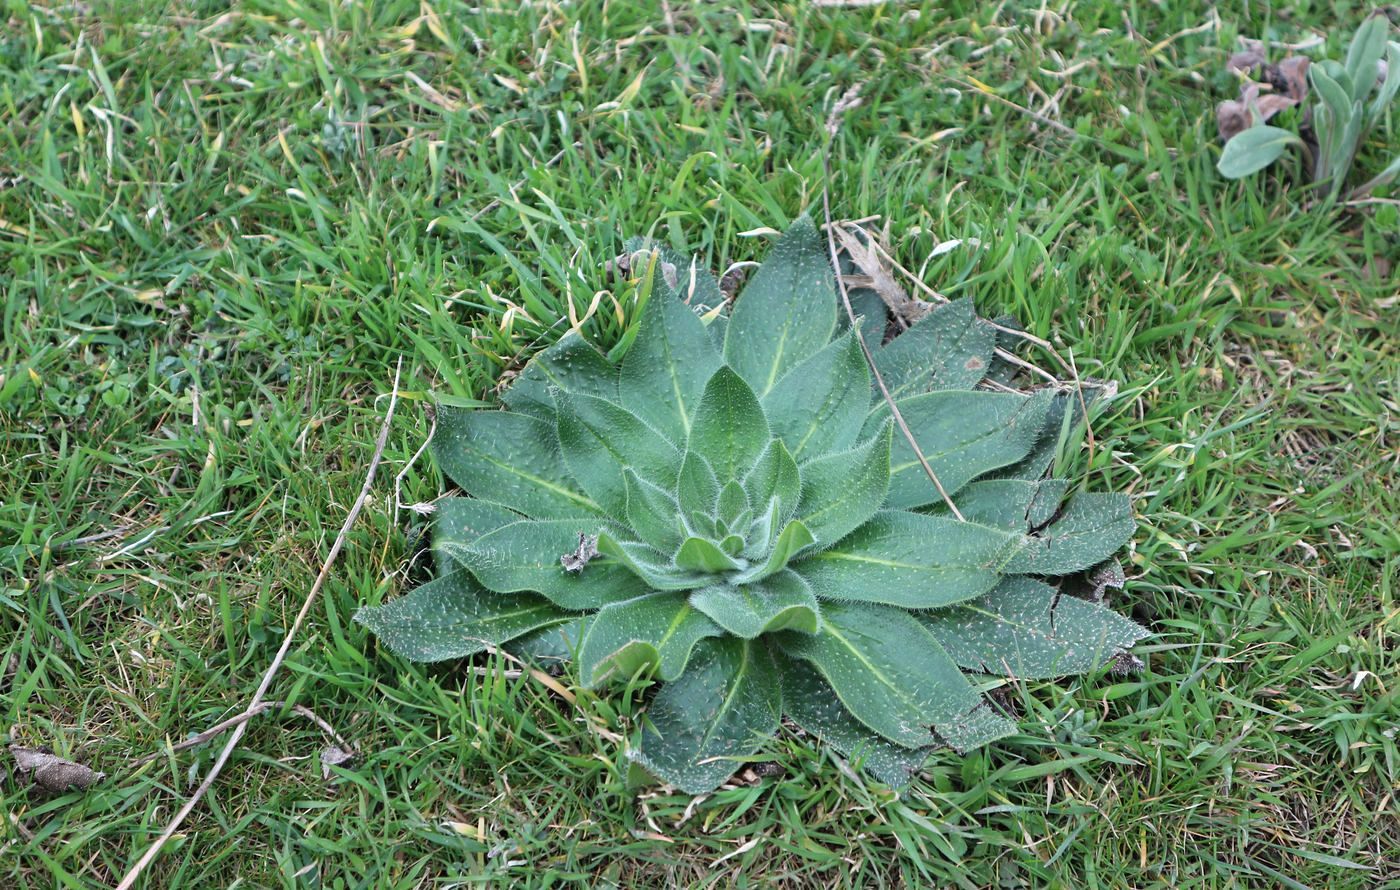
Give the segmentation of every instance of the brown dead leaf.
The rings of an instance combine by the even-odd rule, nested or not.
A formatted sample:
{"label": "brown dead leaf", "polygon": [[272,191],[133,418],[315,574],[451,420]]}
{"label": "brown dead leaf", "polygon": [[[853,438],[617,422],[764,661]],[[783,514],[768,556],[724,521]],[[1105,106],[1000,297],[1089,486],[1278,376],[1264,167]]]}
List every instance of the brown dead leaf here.
{"label": "brown dead leaf", "polygon": [[1297,105],[1299,100],[1280,93],[1261,93],[1261,83],[1247,82],[1241,89],[1241,98],[1220,103],[1217,109],[1217,126],[1222,142],[1227,142],[1241,131],[1257,124],[1266,122],[1280,111]]}
{"label": "brown dead leaf", "polygon": [[8,748],[21,774],[31,774],[32,781],[48,792],[60,793],[73,789],[83,790],[107,777],[103,773],[97,772],[85,766],[43,751],[15,745]]}
{"label": "brown dead leaf", "polygon": [[1262,77],[1278,92],[1294,100],[1295,103],[1304,101],[1308,94],[1307,73],[1311,59],[1303,56],[1289,56],[1276,65],[1265,66]]}
{"label": "brown dead leaf", "polygon": [[342,766],[354,760],[357,755],[352,749],[348,751],[336,745],[331,745],[322,751],[319,758],[322,767],[323,779],[329,780],[332,774],[331,768],[335,766]]}
{"label": "brown dead leaf", "polygon": [[875,291],[901,325],[906,327],[926,314],[929,308],[920,301],[912,299],[896,280],[887,268],[869,234],[861,230],[859,235],[839,224],[834,224],[835,235],[842,248],[860,272],[861,276],[843,276],[847,284],[858,287],[867,287]]}
{"label": "brown dead leaf", "polygon": [[1228,72],[1240,74],[1247,73],[1256,67],[1263,65],[1266,60],[1261,46],[1251,46],[1246,49],[1231,56],[1225,65]]}

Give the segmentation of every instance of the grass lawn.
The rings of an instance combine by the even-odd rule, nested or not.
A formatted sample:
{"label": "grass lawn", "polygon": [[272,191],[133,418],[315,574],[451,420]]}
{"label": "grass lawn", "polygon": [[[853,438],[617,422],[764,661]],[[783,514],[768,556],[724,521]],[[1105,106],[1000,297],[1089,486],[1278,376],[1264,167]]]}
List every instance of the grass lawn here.
{"label": "grass lawn", "polygon": [[[722,886],[1400,887],[1400,522],[1399,208],[1382,202],[1323,216],[1284,174],[1228,184],[1216,174],[1215,103],[1237,91],[1223,64],[1242,34],[1296,42],[1320,33],[1339,55],[1365,4],[1030,2],[872,5],[392,0],[134,0],[0,0],[0,735],[84,762],[109,775],[89,792],[44,796],[0,770],[0,887],[111,886],[142,853],[213,763],[218,742],[130,765],[238,712],[253,694],[361,486],[399,359],[405,376],[379,483],[269,696],[287,704],[257,718],[208,798],[143,878],[142,887]],[[773,230],[820,203],[825,119],[840,95],[859,83],[862,99],[831,144],[833,214],[887,228],[890,253],[944,296],[973,296],[984,316],[1010,314],[1121,393],[1095,423],[1096,448],[1062,456],[1074,478],[1133,494],[1142,524],[1125,559],[1132,581],[1113,601],[1152,629],[1142,674],[1012,686],[1023,734],[966,757],[940,753],[900,796],[790,732],[766,750],[779,774],[741,779],[703,800],[627,788],[625,754],[608,736],[637,726],[642,690],[601,700],[561,677],[572,703],[501,660],[422,669],[381,652],[350,616],[421,579],[425,518],[403,505],[432,500],[443,483],[427,459],[411,460],[429,431],[430,391],[480,399],[577,318],[596,342],[613,344],[633,317],[634,287],[604,269],[629,235],[651,235],[720,269],[763,255]],[[306,707],[359,747],[360,758],[322,778],[326,733],[290,706]],[[1379,130],[1358,164],[1374,171],[1394,148]]]}

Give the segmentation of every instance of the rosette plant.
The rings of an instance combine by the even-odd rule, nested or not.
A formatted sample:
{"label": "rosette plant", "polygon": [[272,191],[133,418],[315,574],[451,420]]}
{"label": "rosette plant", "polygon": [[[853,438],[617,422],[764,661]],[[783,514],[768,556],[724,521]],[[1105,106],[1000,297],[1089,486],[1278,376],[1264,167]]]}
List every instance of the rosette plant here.
{"label": "rosette plant", "polygon": [[[441,408],[432,445],[439,468],[468,495],[437,502],[434,545],[439,575],[402,598],[357,614],[390,650],[418,662],[456,659],[509,643],[525,655],[549,650],[573,656],[582,686],[597,687],[647,671],[660,683],[629,756],[651,774],[691,794],[714,789],[777,732],[784,716],[892,784],[904,783],[937,744],[966,751],[1017,731],[980,692],[993,675],[1039,678],[1093,671],[1146,635],[1142,628],[1101,605],[1062,593],[1041,578],[1078,572],[1109,559],[1135,530],[1126,496],[1083,492],[1067,499],[1068,483],[1045,476],[1077,403],[1063,387],[1022,393],[1005,387],[995,328],[976,317],[968,300],[943,305],[883,346],[871,323],[873,359],[891,399],[877,388],[854,329],[844,325],[831,265],[817,229],[804,217],[786,232],[728,314],[698,315],[692,305],[722,302],[712,277],[668,252],[651,253],[655,282],[636,325],[610,355],[571,334],[533,358],[503,395],[505,410]],[[897,405],[929,467],[892,422],[890,399]]]}

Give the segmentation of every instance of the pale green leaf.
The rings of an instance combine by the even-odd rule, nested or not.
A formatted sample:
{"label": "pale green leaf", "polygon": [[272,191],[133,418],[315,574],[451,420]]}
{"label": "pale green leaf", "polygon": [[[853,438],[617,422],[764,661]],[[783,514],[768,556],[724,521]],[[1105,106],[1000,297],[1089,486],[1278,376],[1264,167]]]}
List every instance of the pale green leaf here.
{"label": "pale green leaf", "polygon": [[1378,64],[1384,53],[1391,28],[1389,18],[1382,12],[1377,12],[1368,17],[1354,34],[1349,45],[1344,67],[1353,83],[1351,98],[1358,101],[1366,99],[1374,88],[1378,75]]}
{"label": "pale green leaf", "polygon": [[685,540],[676,554],[674,562],[678,568],[687,571],[710,574],[731,571],[743,568],[743,564],[737,561],[722,550],[716,543],[697,537],[692,537]]}
{"label": "pale green leaf", "polygon": [[767,577],[783,570],[798,553],[815,542],[814,536],[804,523],[795,519],[787,524],[774,542],[766,560],[739,574],[736,579],[736,583],[750,583]]}
{"label": "pale green leaf", "polygon": [[1032,679],[1073,675],[1093,671],[1149,634],[1141,626],[1101,605],[1063,594],[1043,582],[1021,577],[1009,577],[983,598],[918,617],[962,668],[985,673]]}
{"label": "pale green leaf", "polygon": [[871,380],[867,363],[853,334],[848,332],[834,340],[809,358],[793,367],[761,401],[774,436],[785,444],[794,459],[848,449],[857,441],[871,402]]}
{"label": "pale green leaf", "polygon": [[570,330],[554,344],[538,353],[526,364],[509,388],[502,395],[502,400],[512,411],[537,417],[552,424],[555,410],[555,391],[568,395],[587,395],[612,398],[616,390],[618,371],[603,355],[576,332]]}
{"label": "pale green leaf", "polygon": [[679,678],[664,685],[649,706],[639,749],[630,752],[632,759],[649,772],[688,794],[708,793],[720,785],[777,730],[783,706],[777,669],[766,647],[761,642],[724,638],[703,640],[693,652],[689,666]]}
{"label": "pale green leaf", "polygon": [[745,638],[755,638],[763,634],[786,629],[814,634],[820,626],[820,610],[812,591],[802,579],[790,571],[784,571],[759,581],[746,584],[715,584],[691,593],[690,602],[728,633]]}
{"label": "pale green leaf", "polygon": [[416,662],[432,662],[466,657],[543,627],[567,621],[572,617],[547,599],[530,593],[501,594],[480,588],[466,571],[456,571],[441,576],[382,606],[360,608],[354,619],[372,631],[383,645],[400,656]]}
{"label": "pale green leaf", "polygon": [[625,471],[632,468],[643,480],[655,482],[674,479],[680,467],[681,453],[675,446],[629,411],[610,401],[589,396],[574,396],[560,402],[558,414],[558,438],[564,460],[579,487],[612,517],[625,519],[627,499]]}
{"label": "pale green leaf", "polygon": [[742,376],[760,398],[767,395],[788,370],[822,348],[831,339],[837,320],[837,296],[826,243],[809,218],[804,215],[792,224],[739,295],[729,320],[724,350],[725,362]]}
{"label": "pale green leaf", "polygon": [[933,636],[914,617],[902,609],[866,604],[824,603],[822,628],[816,635],[783,634],[781,648],[788,654],[813,664],[852,715],[868,727],[890,741],[909,748],[921,748],[944,741],[961,753],[1015,732],[1015,725],[995,713]]}
{"label": "pale green leaf", "polygon": [[596,534],[600,527],[573,520],[534,521],[525,520],[502,527],[466,545],[447,543],[442,546],[443,552],[471,571],[480,583],[489,589],[501,593],[532,591],[540,593],[562,608],[573,610],[593,609],[638,595],[647,589],[641,579],[624,566],[604,560],[592,561],[579,572],[566,572],[560,558],[577,550],[580,534]]}
{"label": "pale green leaf", "polygon": [[683,528],[680,522],[677,503],[669,492],[642,479],[629,467],[626,471],[626,513],[629,527],[644,543],[661,552],[672,552],[680,543],[683,536]]}
{"label": "pale green leaf", "polygon": [[669,555],[658,551],[643,543],[621,540],[606,531],[599,534],[596,544],[600,554],[609,558],[641,579],[645,587],[660,591],[689,590],[711,582],[713,578],[706,574],[681,570],[674,565]]}
{"label": "pale green leaf", "polygon": [[849,713],[830,686],[812,666],[805,662],[784,657],[779,661],[782,678],[784,714],[802,729],[838,751],[879,780],[897,788],[905,787],[927,760],[934,747],[911,749],[889,742],[873,732]]}
{"label": "pale green leaf", "polygon": [[801,477],[797,463],[781,440],[775,439],[769,444],[753,469],[744,481],[749,503],[757,509],[769,509],[774,499],[778,501],[777,526],[786,520],[797,507],[801,492]]}
{"label": "pale green leaf", "polygon": [[706,383],[691,429],[687,450],[705,458],[720,484],[740,480],[752,469],[770,442],[769,427],[758,399],[745,381],[729,367],[721,367]]}
{"label": "pale green leaf", "polygon": [[919,393],[952,389],[971,389],[987,374],[991,366],[996,344],[996,329],[976,316],[971,298],[963,298],[935,308],[904,332],[874,353],[875,363],[887,388],[896,400]]}
{"label": "pale green leaf", "polygon": [[594,687],[609,679],[628,679],[645,665],[656,665],[658,677],[665,681],[673,681],[684,672],[694,647],[702,638],[722,635],[723,630],[690,604],[686,593],[661,592],[648,594],[604,607],[593,616],[583,636],[578,653],[579,675],[585,687]]}
{"label": "pale green leaf", "polygon": [[1290,146],[1302,144],[1300,139],[1288,130],[1264,124],[1260,124],[1244,130],[1237,134],[1227,142],[1217,163],[1217,168],[1221,175],[1231,179],[1239,179],[1259,171],[1276,161]]}
{"label": "pale green leaf", "polygon": [[880,603],[914,609],[941,607],[983,595],[996,585],[1002,572],[998,568],[1022,545],[1023,537],[975,523],[901,511],[882,511],[835,545],[797,561],[792,567],[809,582],[819,598]]}
{"label": "pale green leaf", "polygon": [[526,415],[500,411],[443,408],[438,411],[437,428],[432,440],[432,450],[439,467],[465,491],[477,498],[506,506],[532,517],[547,519],[567,517],[600,518],[602,509],[579,488],[564,464],[553,425]]}
{"label": "pale green leaf", "polygon": [[441,544],[448,542],[463,544],[470,543],[485,534],[522,519],[521,515],[503,506],[475,498],[459,497],[447,497],[436,502],[433,517],[433,531],[436,568],[441,575],[457,568],[455,561],[441,552]]}
{"label": "pale green leaf", "polygon": [[617,385],[618,401],[677,444],[685,442],[705,383],[721,364],[720,354],[704,325],[691,308],[662,292],[653,292],[644,309],[637,338],[623,359]]}
{"label": "pale green leaf", "polygon": [[[949,495],[955,495],[966,483],[986,473],[1014,464],[1028,454],[1040,438],[1054,395],[1045,389],[1029,397],[1011,393],[952,390],[913,396],[898,403],[903,416],[931,469]],[[894,437],[889,486],[889,506],[907,508],[942,503],[942,498],[904,435]],[[883,405],[872,417],[872,422],[882,422],[889,409]]]}
{"label": "pale green leaf", "polygon": [[1089,568],[1111,557],[1130,539],[1136,528],[1130,500],[1122,493],[1080,493],[1068,502],[1063,511],[1051,524],[1029,536],[1024,545],[1005,565],[1004,571],[1010,574],[1064,575]]}
{"label": "pale green leaf", "polygon": [[888,424],[863,444],[851,450],[812,460],[801,466],[802,491],[797,514],[820,547],[825,547],[835,543],[875,514],[885,501],[889,482],[891,442],[891,428]]}

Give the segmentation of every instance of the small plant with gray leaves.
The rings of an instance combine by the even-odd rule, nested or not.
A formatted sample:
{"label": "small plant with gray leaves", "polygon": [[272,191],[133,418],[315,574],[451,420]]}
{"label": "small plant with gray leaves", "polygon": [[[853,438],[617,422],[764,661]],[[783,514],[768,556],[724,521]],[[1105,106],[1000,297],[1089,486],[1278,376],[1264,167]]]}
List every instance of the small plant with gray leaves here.
{"label": "small plant with gray leaves", "polygon": [[[1018,726],[982,695],[1000,677],[1043,678],[1091,672],[1125,655],[1146,631],[1101,604],[1060,592],[1051,580],[1110,561],[1136,528],[1127,496],[1080,491],[1047,474],[1083,401],[1072,387],[1014,390],[997,328],[978,318],[968,299],[941,305],[883,346],[880,304],[863,299],[873,360],[889,397],[876,386],[856,330],[845,324],[830,262],[818,230],[804,217],[787,232],[726,314],[692,309],[724,303],[713,277],[664,250],[649,253],[640,321],[608,355],[571,333],[535,357],[503,395],[505,410],[441,409],[432,445],[437,464],[467,495],[438,501],[433,542],[439,576],[402,597],[356,615],[394,653],[415,661],[459,659],[500,645],[527,657],[572,656],[581,685],[595,689],[645,674],[661,683],[628,750],[635,765],[688,793],[710,792],[765,745],[786,718],[884,780],[903,785],[939,744],[963,752],[1015,733]],[[918,444],[896,431],[891,401]]]}
{"label": "small plant with gray leaves", "polygon": [[[1370,16],[1353,35],[1344,62],[1327,59],[1314,63],[1303,57],[1290,57],[1275,65],[1264,65],[1261,50],[1246,51],[1231,60],[1231,69],[1243,71],[1260,68],[1273,91],[1261,93],[1261,84],[1246,80],[1240,99],[1222,103],[1216,114],[1225,145],[1217,165],[1219,172],[1232,180],[1255,174],[1279,159],[1291,148],[1301,149],[1308,163],[1311,180],[1330,201],[1342,196],[1359,150],[1373,130],[1382,125],[1392,102],[1400,91],[1400,43],[1388,39],[1393,32],[1387,15],[1378,12]],[[1305,102],[1311,92],[1317,99],[1306,112],[1297,132],[1266,123],[1274,114]],[[1358,198],[1400,176],[1400,154],[1396,154],[1381,171],[1349,192]]]}

